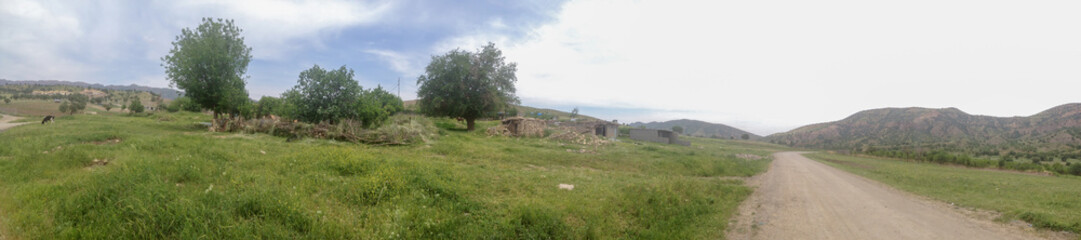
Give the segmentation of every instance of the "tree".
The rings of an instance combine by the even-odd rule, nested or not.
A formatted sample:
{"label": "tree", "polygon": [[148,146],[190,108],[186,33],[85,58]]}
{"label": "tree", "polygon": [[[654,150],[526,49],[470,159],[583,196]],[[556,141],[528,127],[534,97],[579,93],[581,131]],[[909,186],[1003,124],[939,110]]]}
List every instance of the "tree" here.
{"label": "tree", "polygon": [[139,98],[134,98],[128,107],[131,112],[134,113],[142,113],[145,109],[141,102]]}
{"label": "tree", "polygon": [[105,111],[111,111],[111,110],[113,107],[113,105],[111,104],[105,104],[101,105],[107,110]]}
{"label": "tree", "polygon": [[579,112],[579,111],[578,107],[576,107],[571,111],[570,116],[570,118],[576,118],[578,116]]}
{"label": "tree", "polygon": [[283,103],[282,99],[274,97],[268,96],[264,96],[256,103],[255,112],[255,117],[258,118],[266,117],[272,115],[276,115],[281,116],[284,109]]}
{"label": "tree", "polygon": [[387,120],[390,116],[404,110],[403,103],[400,98],[386,91],[380,86],[374,89],[362,91],[357,104],[357,114],[364,127],[368,128],[380,125]]}
{"label": "tree", "polygon": [[65,112],[71,115],[81,110],[85,109],[88,99],[85,95],[77,94],[69,96],[68,101],[63,102],[60,107],[61,112]]}
{"label": "tree", "polygon": [[493,43],[489,43],[474,53],[458,49],[453,50],[443,55],[433,57],[426,69],[425,74],[420,76],[417,81],[418,87],[419,107],[421,112],[430,116],[460,117],[465,119],[467,123],[467,131],[475,130],[475,120],[489,113],[511,108],[513,104],[519,103],[519,98],[515,95],[516,71],[516,63],[505,63],[501,50],[497,49]]}
{"label": "tree", "polygon": [[328,71],[316,65],[311,68],[300,73],[297,85],[286,93],[286,101],[295,106],[294,118],[307,122],[315,123],[325,121],[335,123],[342,119],[353,119],[357,117],[356,105],[362,89],[354,78],[354,73],[352,69],[348,69],[344,65],[337,70]]}
{"label": "tree", "polygon": [[743,140],[747,140],[751,137],[748,136],[750,135],[745,133],[743,134],[742,134],[740,138]]}
{"label": "tree", "polygon": [[678,133],[683,134],[684,128],[680,126],[674,126],[671,128],[673,132],[677,132]]}
{"label": "tree", "polygon": [[175,86],[180,89],[197,104],[213,111],[215,120],[219,119],[222,113],[235,113],[242,104],[249,100],[245,87],[246,70],[251,58],[251,48],[245,45],[244,38],[239,35],[243,31],[234,24],[233,20],[228,20],[204,18],[202,23],[195,29],[184,28],[179,36],[172,43],[173,47],[168,54],[161,59],[171,86]]}
{"label": "tree", "polygon": [[12,99],[7,97],[5,97],[4,100],[5,104],[10,104],[12,101]]}
{"label": "tree", "polygon": [[62,113],[67,113],[69,108],[69,106],[68,101],[63,101],[59,106],[59,111]]}

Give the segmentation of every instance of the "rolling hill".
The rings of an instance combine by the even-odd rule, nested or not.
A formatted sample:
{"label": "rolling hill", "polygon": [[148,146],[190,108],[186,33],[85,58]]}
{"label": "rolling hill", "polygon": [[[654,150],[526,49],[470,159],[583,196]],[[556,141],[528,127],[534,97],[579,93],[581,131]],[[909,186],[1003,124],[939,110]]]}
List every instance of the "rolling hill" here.
{"label": "rolling hill", "polygon": [[685,119],[679,120],[673,120],[662,122],[651,122],[647,123],[637,122],[628,124],[633,127],[639,127],[643,126],[650,129],[660,129],[669,130],[676,126],[680,126],[684,128],[684,135],[703,137],[711,137],[739,139],[743,134],[747,134],[750,139],[758,139],[762,137],[743,130],[722,124],[712,123],[702,121]]}
{"label": "rolling hill", "polygon": [[110,85],[94,84],[82,82],[53,80],[12,80],[0,79],[0,85],[48,85],[71,86],[92,88],[97,89],[126,90],[152,92],[160,95],[164,98],[170,100],[175,99],[180,96],[182,92],[174,89],[149,87],[132,84],[127,86],[117,85]]}
{"label": "rolling hill", "polygon": [[999,117],[972,115],[955,108],[934,109],[924,108],[887,108],[862,111],[838,121],[808,125],[788,132],[771,135],[762,140],[793,146],[843,150],[855,150],[868,147],[883,148],[929,148],[951,150],[962,150],[984,155],[997,155],[1005,151],[1028,152],[1074,152],[1081,148],[1081,102],[1058,106],[1028,117]]}

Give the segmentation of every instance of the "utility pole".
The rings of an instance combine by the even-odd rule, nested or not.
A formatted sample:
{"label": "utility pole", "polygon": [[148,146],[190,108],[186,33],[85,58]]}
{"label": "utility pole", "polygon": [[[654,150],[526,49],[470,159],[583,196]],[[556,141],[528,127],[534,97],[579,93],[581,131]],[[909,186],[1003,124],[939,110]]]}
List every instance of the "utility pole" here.
{"label": "utility pole", "polygon": [[398,77],[397,87],[398,89],[398,97],[401,98],[400,91],[400,77]]}

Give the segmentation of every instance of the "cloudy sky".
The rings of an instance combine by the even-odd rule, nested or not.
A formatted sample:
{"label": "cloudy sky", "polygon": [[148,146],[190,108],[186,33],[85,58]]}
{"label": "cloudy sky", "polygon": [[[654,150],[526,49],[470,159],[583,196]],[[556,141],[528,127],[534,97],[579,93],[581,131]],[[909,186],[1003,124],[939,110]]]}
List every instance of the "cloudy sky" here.
{"label": "cloudy sky", "polygon": [[400,77],[402,98],[415,99],[416,80],[432,56],[455,48],[474,49],[493,41],[511,62],[518,62],[518,93],[525,105],[566,110],[579,106],[583,114],[626,122],[688,118],[726,124],[762,135],[785,131],[806,124],[837,120],[861,110],[886,107],[955,107],[972,114],[999,116],[1026,116],[1063,103],[1081,102],[1081,13],[1081,1],[910,0],[906,1],[819,0],[707,1],[656,0],[626,1],[511,1],[489,0],[443,1],[46,1],[0,0],[0,78],[16,80],[54,79],[108,84],[168,86],[160,60],[182,28],[195,28],[203,17],[234,19],[254,52],[247,86],[252,98],[278,95],[295,84],[298,73],[316,64],[330,69],[344,65],[355,70],[363,88],[381,85],[395,92]]}

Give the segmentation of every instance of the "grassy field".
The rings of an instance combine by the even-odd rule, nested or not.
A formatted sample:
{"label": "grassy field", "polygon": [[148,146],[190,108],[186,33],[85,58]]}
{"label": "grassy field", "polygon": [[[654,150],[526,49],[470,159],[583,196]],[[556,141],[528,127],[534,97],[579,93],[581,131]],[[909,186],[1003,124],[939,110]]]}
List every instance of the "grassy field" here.
{"label": "grassy field", "polygon": [[903,190],[964,206],[997,211],[1004,214],[999,220],[1021,219],[1030,223],[1037,227],[1081,233],[1081,177],[1071,176],[1047,176],[999,171],[975,169],[865,157],[857,157],[817,153],[806,156],[835,167],[867,177]]}
{"label": "grassy field", "polygon": [[[210,132],[195,123],[210,121],[206,115],[193,113],[155,114],[134,117],[119,115],[64,115],[51,125],[25,125],[0,132],[0,235],[22,239],[60,238],[179,239],[203,238],[220,239],[281,238],[332,239],[585,239],[631,238],[708,239],[723,238],[727,220],[750,191],[738,178],[765,171],[769,160],[743,160],[735,154],[768,155],[782,147],[761,143],[692,138],[692,147],[621,141],[600,147],[570,144],[546,139],[490,137],[480,132],[462,132],[453,120],[437,120],[438,138],[430,143],[396,147],[379,147],[312,139],[289,142],[280,137]],[[558,184],[573,184],[574,190],[559,190]],[[493,126],[494,122],[480,122],[478,127]]]}

